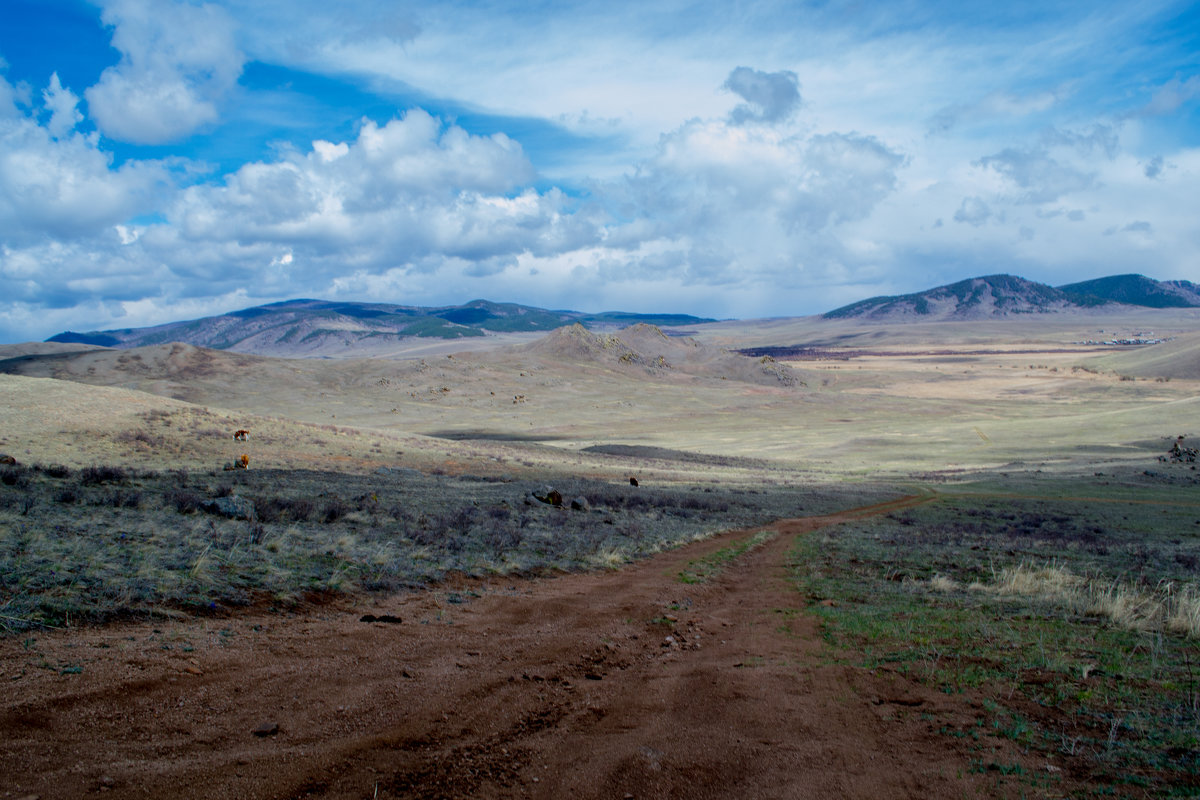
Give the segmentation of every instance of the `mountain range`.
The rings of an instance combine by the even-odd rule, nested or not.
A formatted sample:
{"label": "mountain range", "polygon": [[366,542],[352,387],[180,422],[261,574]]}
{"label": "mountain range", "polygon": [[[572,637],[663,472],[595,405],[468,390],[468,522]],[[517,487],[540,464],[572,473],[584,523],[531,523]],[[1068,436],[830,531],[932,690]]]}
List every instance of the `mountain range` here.
{"label": "mountain range", "polygon": [[78,333],[69,331],[55,335],[46,341],[123,348],[178,342],[213,349],[271,355],[326,355],[346,350],[377,351],[402,338],[456,339],[485,336],[489,333],[546,332],[577,323],[593,328],[617,328],[639,323],[669,326],[687,326],[716,320],[680,314],[641,314],[626,312],[583,313],[572,311],[555,311],[514,304],[476,300],[459,306],[423,307],[381,303],[336,302],[308,299],[296,299],[244,309],[212,317],[148,327]]}
{"label": "mountain range", "polygon": [[[176,342],[207,348],[254,354],[289,356],[366,355],[383,352],[410,338],[459,339],[498,333],[545,332],[576,324],[595,330],[613,329],[640,323],[675,328],[716,321],[684,314],[643,314],[624,312],[587,313],[477,300],[458,306],[435,307],[296,299],[244,309],[213,317],[146,327],[76,333],[69,331],[52,336],[47,342],[126,348]],[[822,314],[823,319],[860,319],[874,321],[963,320],[1124,307],[1175,308],[1200,307],[1200,286],[1184,280],[1159,281],[1140,275],[1118,275],[1055,287],[1011,275],[1001,274],[968,279],[913,294],[872,297]]]}
{"label": "mountain range", "polygon": [[1200,307],[1200,286],[1187,281],[1157,281],[1141,275],[1112,276],[1056,287],[1005,274],[968,279],[916,293],[896,296],[878,296],[850,304],[824,314],[824,319],[844,319],[857,318],[895,321],[907,318],[926,320],[951,319],[969,320],[1013,315],[1085,310],[1117,305],[1162,308]]}

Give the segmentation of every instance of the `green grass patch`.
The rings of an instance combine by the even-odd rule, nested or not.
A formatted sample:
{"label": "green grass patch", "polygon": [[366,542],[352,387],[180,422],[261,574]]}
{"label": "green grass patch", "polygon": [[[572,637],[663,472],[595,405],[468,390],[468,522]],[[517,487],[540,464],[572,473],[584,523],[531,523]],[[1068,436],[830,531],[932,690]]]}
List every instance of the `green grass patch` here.
{"label": "green grass patch", "polygon": [[[946,493],[936,502],[800,538],[790,556],[791,578],[818,620],[835,659],[874,669],[885,669],[945,692],[984,698],[981,726],[973,731],[946,729],[947,735],[1002,739],[1068,763],[1093,792],[1126,794],[1132,784],[1148,795],[1195,794],[1200,785],[1200,644],[1179,627],[1142,620],[1134,625],[1077,598],[1072,603],[1053,593],[1001,590],[1001,577],[1032,563],[1053,564],[1084,586],[1120,586],[1152,596],[1165,585],[1180,587],[1195,583],[1200,552],[1199,488],[1170,486],[1170,504],[1143,501],[1146,495],[1162,497],[1161,485],[1144,493],[1140,478],[1118,486],[1080,479],[1063,482],[1039,478],[1036,498],[1025,494],[1026,487],[996,486],[1004,495],[981,491]],[[1026,781],[1012,766],[980,762],[987,771]],[[1105,503],[1076,499],[1100,496]]]}
{"label": "green grass patch", "polygon": [[701,558],[689,561],[686,567],[680,571],[678,578],[684,584],[696,584],[706,582],[719,574],[731,563],[746,553],[762,545],[776,535],[775,531],[763,530],[747,537],[729,546],[713,552]]}

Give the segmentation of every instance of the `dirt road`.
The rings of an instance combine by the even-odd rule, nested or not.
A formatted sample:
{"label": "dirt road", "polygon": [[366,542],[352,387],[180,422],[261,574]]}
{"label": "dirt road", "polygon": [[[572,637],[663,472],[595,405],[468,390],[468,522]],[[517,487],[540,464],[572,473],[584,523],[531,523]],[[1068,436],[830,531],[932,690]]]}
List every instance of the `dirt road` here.
{"label": "dirt road", "polygon": [[[295,797],[763,798],[1015,796],[1020,791],[969,767],[975,752],[938,728],[975,719],[970,698],[942,694],[895,675],[833,663],[801,596],[787,583],[785,566],[793,539],[834,524],[920,502],[910,498],[836,515],[779,522],[760,543],[696,584],[680,581],[681,571],[754,536],[754,532],[731,532],[614,572],[542,579],[474,581],[360,605],[332,604],[289,615],[265,610],[222,619],[164,621],[11,637],[0,643],[0,797],[290,798]],[[1011,762],[1029,760],[1015,751],[996,755]]]}

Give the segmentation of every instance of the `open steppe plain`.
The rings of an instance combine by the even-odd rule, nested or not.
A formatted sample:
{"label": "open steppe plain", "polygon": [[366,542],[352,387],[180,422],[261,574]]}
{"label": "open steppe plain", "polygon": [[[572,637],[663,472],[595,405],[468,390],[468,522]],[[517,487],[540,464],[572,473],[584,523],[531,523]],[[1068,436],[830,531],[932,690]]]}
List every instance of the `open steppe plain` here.
{"label": "open steppe plain", "polygon": [[[275,359],[168,345],[121,351],[28,345],[0,349],[0,450],[18,459],[0,479],[0,797],[732,797],[1195,796],[1200,790],[1200,609],[1200,481],[1192,463],[1162,461],[1179,436],[1200,436],[1200,320],[1193,311],[1170,311],[918,325],[788,320],[698,326],[684,341],[642,328],[605,337],[570,328],[533,342],[496,339],[492,348],[378,359]],[[726,348],[796,347],[796,360],[732,356]],[[1170,338],[1140,348],[1081,343],[1123,338]],[[222,469],[245,452],[249,470]],[[542,503],[552,485],[564,506]]]}

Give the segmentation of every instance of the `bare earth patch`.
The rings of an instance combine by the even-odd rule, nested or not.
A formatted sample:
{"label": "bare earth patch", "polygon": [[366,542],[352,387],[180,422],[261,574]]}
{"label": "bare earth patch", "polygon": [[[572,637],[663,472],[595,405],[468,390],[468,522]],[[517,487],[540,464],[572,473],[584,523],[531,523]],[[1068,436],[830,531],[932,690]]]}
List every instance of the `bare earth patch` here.
{"label": "bare earth patch", "polygon": [[[933,722],[972,718],[969,696],[949,696],[890,674],[831,663],[811,618],[795,612],[802,600],[786,581],[786,555],[794,539],[835,523],[906,507],[919,500],[908,498],[850,512],[777,523],[773,535],[697,583],[679,580],[686,567],[754,534],[731,532],[619,571],[545,579],[466,582],[356,606],[345,600],[295,615],[260,611],[229,618],[134,624],[6,639],[0,643],[4,737],[0,749],[0,790],[11,796],[78,797],[100,790],[113,797],[231,798],[302,797],[905,797],[1018,796],[999,774],[971,771],[966,746],[937,732]],[[996,762],[1030,761],[1008,742],[997,742]],[[1046,763],[1028,763],[1025,771],[1047,770]]]}

